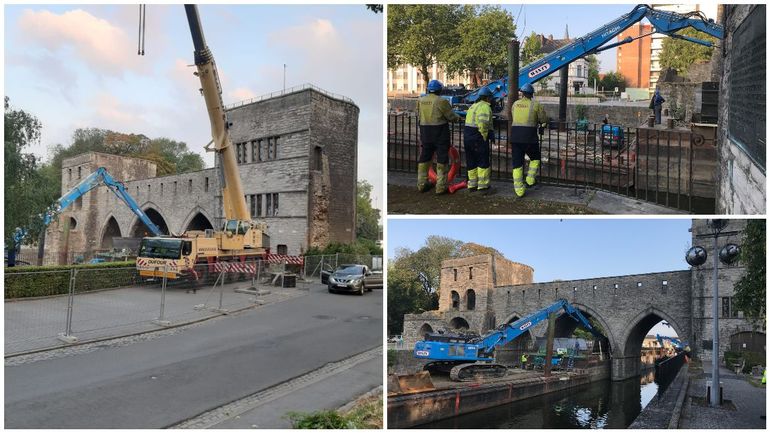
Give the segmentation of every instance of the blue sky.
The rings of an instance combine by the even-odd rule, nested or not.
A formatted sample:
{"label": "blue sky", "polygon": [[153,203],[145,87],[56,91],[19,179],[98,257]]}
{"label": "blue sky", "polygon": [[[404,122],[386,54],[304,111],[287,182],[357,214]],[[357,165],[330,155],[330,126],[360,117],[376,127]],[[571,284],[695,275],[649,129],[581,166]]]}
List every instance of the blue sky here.
{"label": "blue sky", "polygon": [[[689,269],[683,257],[691,244],[691,219],[518,219],[514,220],[498,219],[392,219],[388,220],[387,245],[388,256],[392,257],[397,249],[404,247],[414,251],[422,247],[428,235],[440,235],[467,242],[473,242],[497,249],[510,260],[533,266],[535,282],[546,282],[559,279],[567,280],[680,270]],[[659,324],[650,329],[652,334],[676,335],[672,328]]]}
{"label": "blue sky", "polygon": [[[30,150],[41,156],[47,156],[47,147],[58,143],[69,144],[74,130],[80,127],[94,127],[144,134],[150,137],[168,137],[186,142],[191,150],[201,153],[208,166],[213,166],[213,156],[204,152],[203,147],[210,139],[209,124],[197,78],[192,75],[193,49],[183,5],[150,5],[146,9],[145,57],[137,56],[138,5],[5,5],[5,95],[10,97],[11,105],[36,115],[43,124],[42,141]],[[202,5],[199,9],[206,39],[218,63],[225,105],[280,90],[283,86],[283,65],[287,63],[286,88],[309,82],[331,92],[349,97],[360,107],[358,175],[375,186],[377,204],[382,205],[382,141],[383,14],[374,14],[361,5],[272,6],[268,5]]]}

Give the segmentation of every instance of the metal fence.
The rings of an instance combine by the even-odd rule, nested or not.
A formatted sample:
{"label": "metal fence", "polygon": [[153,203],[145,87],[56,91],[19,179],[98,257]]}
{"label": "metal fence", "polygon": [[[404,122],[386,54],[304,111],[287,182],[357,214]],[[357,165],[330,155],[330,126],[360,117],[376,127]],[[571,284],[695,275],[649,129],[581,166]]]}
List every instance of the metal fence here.
{"label": "metal fence", "polygon": [[[587,189],[603,190],[677,209],[698,213],[713,213],[715,209],[715,141],[688,130],[672,130],[644,128],[611,128],[605,132],[603,125],[551,122],[540,139],[541,156],[540,181],[545,184],[572,187],[576,194]],[[388,114],[388,171],[415,172],[420,149],[418,125],[414,113]],[[491,142],[490,159],[493,179],[511,181],[511,151],[508,139],[508,121],[496,118],[494,125],[496,139]],[[463,122],[450,124],[450,144],[458,150],[460,167],[459,176],[464,176],[465,148],[463,144]]]}
{"label": "metal fence", "polygon": [[366,265],[371,271],[381,271],[383,268],[383,257],[380,255],[364,255],[337,253],[338,254],[306,256],[304,258],[304,264],[303,277],[308,280],[313,280],[320,279],[321,270],[332,271],[342,264],[359,264]]}
{"label": "metal fence", "polygon": [[[283,264],[273,265],[258,261],[246,272],[236,272],[212,265],[198,265],[195,270],[197,277],[174,279],[159,278],[149,279],[140,277],[135,268],[96,268],[55,271],[5,273],[5,355],[10,355],[66,345],[76,342],[91,341],[130,335],[188,323],[268,303],[277,302],[307,293],[313,283],[300,279],[297,274],[287,272]],[[26,292],[37,295],[33,298],[21,298]]]}
{"label": "metal fence", "polygon": [[[16,254],[16,266],[40,266],[82,264],[87,263],[93,259],[99,259],[100,261],[117,262],[133,260],[135,256],[128,254],[119,254],[106,250],[78,251],[56,252],[49,250],[45,251],[44,256],[39,259],[37,249],[24,248]],[[6,250],[5,265],[8,265]]]}

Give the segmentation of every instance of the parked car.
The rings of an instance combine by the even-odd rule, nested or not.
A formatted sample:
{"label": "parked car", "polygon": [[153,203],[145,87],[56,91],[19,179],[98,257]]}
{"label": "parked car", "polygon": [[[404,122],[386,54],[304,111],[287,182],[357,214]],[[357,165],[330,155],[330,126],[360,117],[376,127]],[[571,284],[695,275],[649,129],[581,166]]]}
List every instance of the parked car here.
{"label": "parked car", "polygon": [[324,264],[323,268],[320,273],[321,280],[321,284],[328,284],[328,280],[330,275],[335,272],[332,266],[328,264]]}
{"label": "parked car", "polygon": [[331,294],[337,291],[348,291],[357,293],[359,295],[363,295],[365,291],[370,291],[374,288],[382,288],[383,284],[383,279],[382,272],[373,272],[369,270],[367,266],[356,264],[348,264],[339,266],[328,278],[328,290]]}

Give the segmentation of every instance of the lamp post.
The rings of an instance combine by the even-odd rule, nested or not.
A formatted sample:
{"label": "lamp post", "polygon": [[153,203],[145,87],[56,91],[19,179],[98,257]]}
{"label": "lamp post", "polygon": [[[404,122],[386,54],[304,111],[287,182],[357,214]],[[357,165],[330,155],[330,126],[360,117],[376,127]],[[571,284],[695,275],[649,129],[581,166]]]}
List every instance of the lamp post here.
{"label": "lamp post", "polygon": [[[713,296],[712,305],[713,327],[712,358],[712,385],[710,391],[710,406],[715,407],[720,406],[719,392],[720,388],[719,367],[719,336],[718,313],[718,303],[719,299],[718,290],[718,265],[720,260],[727,265],[731,264],[737,259],[740,252],[739,246],[734,244],[727,244],[719,251],[717,242],[719,234],[727,227],[729,221],[724,219],[709,219],[706,224],[711,230],[713,234]],[[705,248],[698,246],[694,246],[687,251],[685,259],[690,266],[697,267],[702,265],[706,262],[708,254]]]}

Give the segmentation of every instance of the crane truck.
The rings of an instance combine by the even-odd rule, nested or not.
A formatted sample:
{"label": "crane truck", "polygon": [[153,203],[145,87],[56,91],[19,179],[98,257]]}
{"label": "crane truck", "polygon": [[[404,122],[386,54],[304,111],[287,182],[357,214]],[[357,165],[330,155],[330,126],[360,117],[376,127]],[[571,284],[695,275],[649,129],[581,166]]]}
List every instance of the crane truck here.
{"label": "crane truck", "polygon": [[[520,69],[518,79],[518,87],[534,83],[552,74],[580,58],[628,43],[636,39],[660,32],[671,37],[685,40],[708,47],[713,46],[712,42],[678,34],[680,30],[691,28],[719,39],[724,39],[724,30],[721,25],[707,19],[699,12],[692,12],[684,14],[660,10],[648,5],[636,5],[632,11],[550,53]],[[500,112],[503,108],[503,102],[508,93],[508,77],[504,76],[472,91],[462,96],[446,96],[460,112],[478,100],[480,89],[487,88],[492,92],[494,101],[492,105],[495,112]],[[631,26],[645,18],[654,26],[654,32],[634,38],[629,36],[617,42],[606,44]]]}
{"label": "crane truck", "polygon": [[[101,185],[108,187],[139,219],[150,231],[155,236],[159,237],[165,234],[161,230],[149,217],[141,208],[128,192],[123,183],[114,179],[104,167],[100,167],[89,175],[69,191],[57,200],[50,208],[50,210],[42,215],[44,228],[48,226],[56,215],[67,208],[77,200],[93,189]],[[17,228],[14,234],[14,240],[13,251],[17,250],[28,233],[24,228]],[[9,250],[8,265],[13,266],[12,260],[12,255]]]}
{"label": "crane truck", "polygon": [[168,278],[175,279],[181,276],[198,276],[194,264],[227,261],[243,261],[247,259],[260,259],[269,253],[269,240],[265,225],[252,221],[245,198],[229,129],[230,125],[225,112],[220,81],[213,55],[205,40],[198,10],[196,5],[184,5],[194,47],[195,74],[199,78],[201,86],[200,90],[204,98],[211,126],[212,140],[205,146],[205,150],[215,152],[222,184],[223,205],[225,218],[220,230],[188,231],[177,237],[151,237],[142,239],[136,265],[141,277],[156,277],[164,275]]}
{"label": "crane truck", "polygon": [[425,339],[416,343],[414,349],[415,358],[431,361],[422,368],[430,372],[449,373],[451,379],[455,381],[465,381],[480,377],[485,378],[505,377],[508,368],[495,362],[495,349],[512,341],[526,332],[532,327],[547,319],[549,315],[560,311],[576,321],[599,339],[607,338],[596,330],[582,313],[564,299],[560,299],[553,304],[512,323],[504,324],[480,336],[468,336],[453,334],[430,333],[425,335]]}

